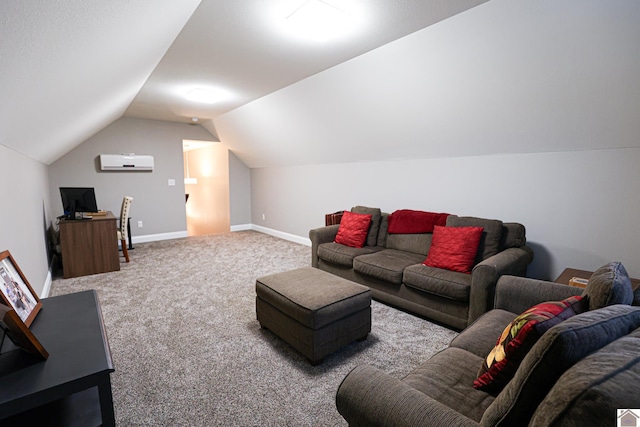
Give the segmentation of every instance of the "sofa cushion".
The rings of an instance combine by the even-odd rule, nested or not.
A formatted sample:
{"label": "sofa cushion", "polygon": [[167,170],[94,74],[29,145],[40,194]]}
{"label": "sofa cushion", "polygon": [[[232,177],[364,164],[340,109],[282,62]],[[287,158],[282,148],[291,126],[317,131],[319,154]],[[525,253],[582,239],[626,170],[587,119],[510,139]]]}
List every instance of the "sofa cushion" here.
{"label": "sofa cushion", "polygon": [[417,254],[391,249],[386,249],[375,253],[359,256],[354,259],[353,266],[355,271],[362,274],[373,277],[377,279],[396,284],[401,284],[403,275],[403,271],[407,266],[421,262],[422,256]]}
{"label": "sofa cushion", "polygon": [[527,425],[533,414],[553,385],[567,369],[589,354],[640,327],[640,308],[624,305],[613,305],[604,308],[585,312],[572,317],[553,327],[541,337],[524,359],[515,375],[484,414],[480,426],[504,426]]}
{"label": "sofa cushion", "polygon": [[366,245],[371,246],[375,246],[377,243],[377,238],[379,231],[381,215],[381,210],[378,208],[373,208],[362,206],[356,206],[351,209],[351,212],[361,214],[367,214],[371,215],[371,224],[367,236]]}
{"label": "sofa cushion", "polygon": [[403,234],[432,233],[435,225],[446,226],[446,218],[450,215],[445,213],[437,213],[422,211],[405,209],[394,211],[389,217],[388,234]]}
{"label": "sofa cushion", "polygon": [[500,246],[502,237],[503,225],[502,221],[496,220],[473,217],[461,217],[454,215],[450,215],[447,219],[447,226],[455,227],[474,226],[483,228],[483,232],[475,262],[476,264],[500,252],[501,248]]}
{"label": "sofa cushion", "polygon": [[366,242],[371,222],[372,215],[368,214],[361,214],[349,212],[344,212],[337,234],[335,238],[335,243],[342,244],[351,247],[359,248],[363,247]]}
{"label": "sofa cushion", "polygon": [[415,264],[405,268],[403,275],[403,282],[406,286],[454,300],[468,303],[471,283],[471,275],[463,273],[425,266],[424,264]]}
{"label": "sofa cushion", "polygon": [[471,352],[484,359],[494,347],[496,337],[502,333],[504,329],[516,316],[516,314],[506,310],[498,309],[492,309],[482,315],[466,328],[450,342],[450,346],[460,348]]}
{"label": "sofa cushion", "polygon": [[426,266],[445,269],[465,273],[470,273],[474,263],[483,231],[483,227],[449,227],[435,226],[433,236],[431,247],[424,263]]}
{"label": "sofa cushion", "polygon": [[388,213],[382,213],[377,239],[377,246],[386,247],[388,232]]}
{"label": "sofa cushion", "polygon": [[423,257],[427,255],[432,242],[432,233],[426,233],[424,234],[389,234],[386,238],[386,247],[389,249],[394,249],[423,255]]}
{"label": "sofa cushion", "polygon": [[480,420],[484,411],[490,406],[494,399],[490,394],[474,389],[471,385],[474,375],[474,370],[478,369],[482,363],[482,358],[464,350],[454,347],[449,347],[435,355],[405,377],[402,381],[414,388],[454,410],[476,421]]}
{"label": "sofa cushion", "polygon": [[370,254],[384,249],[377,246],[365,246],[361,248],[355,248],[332,242],[331,242],[318,245],[317,255],[321,259],[325,261],[351,268],[353,267],[353,260],[356,256]]}
{"label": "sofa cushion", "polygon": [[618,262],[612,262],[597,269],[590,278],[582,295],[589,295],[589,310],[601,308],[613,304],[632,304],[634,296],[630,279],[622,263]]}
{"label": "sofa cushion", "polygon": [[526,243],[526,230],[523,224],[517,223],[504,223],[503,225],[501,243],[501,249],[523,247]]}
{"label": "sofa cushion", "polygon": [[617,408],[640,408],[640,394],[637,387],[640,382],[640,328],[616,340],[581,360],[563,374],[537,409],[529,425],[614,425],[613,420],[620,417]]}
{"label": "sofa cushion", "polygon": [[505,327],[495,346],[486,357],[478,377],[474,382],[474,387],[496,394],[501,391],[514,375],[521,362],[540,337],[553,326],[574,315],[586,311],[587,300],[580,296],[573,296],[561,301],[553,301],[537,304],[516,317],[512,322]]}

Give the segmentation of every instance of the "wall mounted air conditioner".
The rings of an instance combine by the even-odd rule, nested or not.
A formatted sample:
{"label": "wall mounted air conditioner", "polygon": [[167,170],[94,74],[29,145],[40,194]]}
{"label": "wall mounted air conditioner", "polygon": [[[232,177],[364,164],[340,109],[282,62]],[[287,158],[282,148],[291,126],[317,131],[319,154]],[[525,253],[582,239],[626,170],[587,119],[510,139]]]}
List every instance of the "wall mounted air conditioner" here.
{"label": "wall mounted air conditioner", "polygon": [[152,171],[154,167],[154,157],[149,155],[137,155],[133,153],[123,154],[100,154],[100,160],[101,170],[106,171]]}

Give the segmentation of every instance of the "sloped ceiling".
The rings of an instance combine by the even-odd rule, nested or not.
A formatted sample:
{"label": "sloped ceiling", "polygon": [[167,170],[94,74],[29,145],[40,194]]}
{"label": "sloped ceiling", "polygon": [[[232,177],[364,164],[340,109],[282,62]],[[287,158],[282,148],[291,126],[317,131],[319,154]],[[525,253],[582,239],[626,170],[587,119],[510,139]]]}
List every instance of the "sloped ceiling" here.
{"label": "sloped ceiling", "polygon": [[566,0],[492,0],[481,5],[350,60],[220,116],[213,120],[219,136],[249,167],[283,166],[406,159],[592,150],[640,147],[640,56],[638,46],[640,39],[640,1],[585,0],[578,2]]}
{"label": "sloped ceiling", "polygon": [[[466,10],[488,0],[405,0],[401,1],[379,0],[323,0],[350,12],[353,29],[352,33],[324,42],[315,42],[294,36],[286,31],[286,17],[308,0],[203,0],[196,11],[127,110],[125,116],[189,122],[195,117],[211,130],[210,120],[226,112],[393,41]],[[194,103],[185,99],[184,93],[195,86],[216,87],[227,91],[230,98],[212,105]]]}
{"label": "sloped ceiling", "polygon": [[[633,0],[490,0],[341,0],[337,3],[362,15],[364,22],[352,36],[325,44],[310,44],[285,37],[280,28],[283,17],[307,0],[153,0],[43,1],[3,0],[0,4],[0,143],[48,165],[118,118],[124,116],[188,122],[195,118],[250,167],[493,154],[597,149],[640,146],[640,54],[640,2]],[[191,85],[222,86],[233,95],[226,101],[209,107],[183,101],[184,89]]]}
{"label": "sloped ceiling", "polygon": [[0,10],[0,143],[43,163],[49,164],[75,147],[122,115],[199,4],[200,0],[135,0],[82,1],[56,0],[39,1],[1,0]]}
{"label": "sloped ceiling", "polygon": [[[216,132],[212,121],[215,117],[380,46],[487,1],[483,0],[366,0],[339,0],[341,7],[360,14],[364,22],[352,37],[323,45],[302,43],[285,37],[279,28],[284,18],[307,0],[113,0],[85,1],[54,0],[42,1],[4,0],[0,3],[0,109],[0,143],[46,164],[51,163],[121,116],[126,116],[186,122],[196,117],[214,136]],[[229,101],[210,107],[185,102],[179,90],[191,84],[223,86],[234,94]]]}

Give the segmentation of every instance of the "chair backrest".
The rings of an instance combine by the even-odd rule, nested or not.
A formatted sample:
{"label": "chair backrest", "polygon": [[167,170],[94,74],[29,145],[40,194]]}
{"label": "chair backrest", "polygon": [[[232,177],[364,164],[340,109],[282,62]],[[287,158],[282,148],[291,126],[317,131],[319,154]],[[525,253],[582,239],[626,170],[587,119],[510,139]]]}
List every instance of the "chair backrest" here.
{"label": "chair backrest", "polygon": [[128,219],[130,206],[133,200],[133,198],[129,196],[124,196],[122,203],[120,217],[120,231],[123,237],[127,235]]}

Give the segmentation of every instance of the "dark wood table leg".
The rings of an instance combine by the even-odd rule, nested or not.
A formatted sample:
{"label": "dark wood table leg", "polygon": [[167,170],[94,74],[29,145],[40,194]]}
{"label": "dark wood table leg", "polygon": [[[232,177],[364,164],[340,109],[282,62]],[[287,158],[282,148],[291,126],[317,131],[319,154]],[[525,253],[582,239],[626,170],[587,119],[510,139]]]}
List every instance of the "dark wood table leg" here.
{"label": "dark wood table leg", "polygon": [[115,427],[115,416],[113,402],[111,385],[110,380],[110,376],[107,374],[99,383],[98,387],[102,420],[103,424],[103,427]]}

